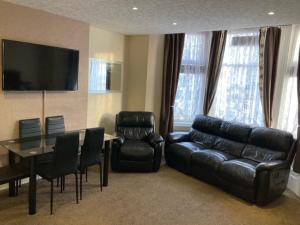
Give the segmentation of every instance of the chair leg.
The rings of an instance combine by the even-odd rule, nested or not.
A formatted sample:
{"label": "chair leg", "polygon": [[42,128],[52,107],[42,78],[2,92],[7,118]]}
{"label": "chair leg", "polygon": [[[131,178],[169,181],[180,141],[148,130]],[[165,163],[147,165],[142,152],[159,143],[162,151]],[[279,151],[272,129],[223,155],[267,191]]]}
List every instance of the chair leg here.
{"label": "chair leg", "polygon": [[62,178],[63,188],[63,192],[65,189],[65,176],[63,176]]}
{"label": "chair leg", "polygon": [[86,168],[86,182],[88,182],[88,168]]}
{"label": "chair leg", "polygon": [[19,179],[19,183],[17,184],[20,188],[21,187],[22,179]]}
{"label": "chair leg", "polygon": [[100,172],[100,187],[102,193],[102,185],[103,187],[102,182],[102,165],[100,162],[99,166]]}
{"label": "chair leg", "polygon": [[60,180],[60,190],[61,188],[60,193],[64,192],[63,191],[63,177],[61,175]]}
{"label": "chair leg", "polygon": [[53,180],[49,181],[51,182],[51,190],[50,205],[50,212],[52,216],[53,212]]}
{"label": "chair leg", "polygon": [[59,177],[56,178],[57,182],[56,186],[59,187]]}
{"label": "chair leg", "polygon": [[18,196],[19,180],[15,180],[14,184],[15,186],[15,196]]}
{"label": "chair leg", "polygon": [[80,170],[80,200],[82,200],[82,173]]}
{"label": "chair leg", "polygon": [[76,171],[75,176],[76,190],[76,202],[78,205],[78,175]]}

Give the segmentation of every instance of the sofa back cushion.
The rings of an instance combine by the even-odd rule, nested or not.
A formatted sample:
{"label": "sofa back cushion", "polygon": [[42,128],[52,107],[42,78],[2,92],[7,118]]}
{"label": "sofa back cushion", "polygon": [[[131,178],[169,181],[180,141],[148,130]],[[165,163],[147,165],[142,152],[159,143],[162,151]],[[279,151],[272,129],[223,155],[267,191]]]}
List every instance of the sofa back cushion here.
{"label": "sofa back cushion", "polygon": [[291,152],[294,141],[292,134],[287,132],[270,128],[259,127],[253,128],[247,125],[224,121],[220,119],[202,115],[198,115],[193,122],[191,133],[191,140],[201,144],[208,148],[212,148],[226,152],[235,156],[244,158],[259,162],[274,160],[283,160],[287,158]]}
{"label": "sofa back cushion", "polygon": [[221,137],[240,142],[247,143],[252,129],[250,126],[238,123],[223,121],[221,124],[219,134]]}
{"label": "sofa back cushion", "polygon": [[190,140],[201,145],[202,146],[206,148],[212,148],[214,145],[216,137],[217,136],[206,133],[202,132],[192,128],[190,132]]}
{"label": "sofa back cushion", "polygon": [[253,160],[257,162],[260,162],[274,160],[283,160],[287,159],[292,147],[294,141],[292,134],[287,132],[270,128],[257,127],[252,129],[249,139],[249,144],[245,148],[241,157]]}
{"label": "sofa back cushion", "polygon": [[235,156],[240,157],[243,150],[245,146],[245,144],[243,143],[231,140],[219,137],[218,136],[215,140],[214,149],[220,150]]}
{"label": "sofa back cushion", "polygon": [[221,123],[222,125],[222,120],[220,119],[202,115],[198,115],[195,119],[192,125],[192,128],[195,130],[210,134],[217,135],[219,135],[220,129]]}
{"label": "sofa back cushion", "polygon": [[285,152],[275,151],[269,149],[256,146],[252,145],[247,145],[244,149],[242,153],[242,157],[246,159],[249,159],[257,162],[261,162],[275,160],[282,160],[286,159],[286,155],[287,156]]}
{"label": "sofa back cushion", "polygon": [[250,144],[264,148],[271,149],[269,150],[283,152],[287,154],[289,153],[293,144],[293,138],[292,134],[289,133],[281,130],[278,130],[270,128],[256,127],[258,128],[253,128],[251,133],[250,136],[249,142]]}

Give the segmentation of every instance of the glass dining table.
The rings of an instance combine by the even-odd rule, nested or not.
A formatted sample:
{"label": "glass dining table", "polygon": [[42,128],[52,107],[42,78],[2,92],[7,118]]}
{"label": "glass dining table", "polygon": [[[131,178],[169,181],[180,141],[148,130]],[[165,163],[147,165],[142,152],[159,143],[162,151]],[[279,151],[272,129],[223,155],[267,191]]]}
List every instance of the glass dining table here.
{"label": "glass dining table", "polygon": [[[15,139],[10,140],[0,141],[0,146],[8,150],[9,154],[9,163],[14,165],[16,156],[29,160],[29,181],[28,206],[29,214],[32,215],[36,213],[36,182],[37,178],[36,171],[36,157],[50,153],[54,151],[54,147],[57,135],[62,135],[62,133],[58,133],[60,134],[44,135],[29,138]],[[117,139],[117,137],[109,134],[104,134],[104,157],[103,180],[103,186],[108,186],[109,157],[110,149],[112,140]],[[68,131],[64,133],[72,133],[76,132],[79,133],[80,141],[80,146],[82,145],[84,140],[85,134],[85,129],[79,129],[81,130]],[[9,182],[9,195],[14,197],[15,193],[15,182]]]}

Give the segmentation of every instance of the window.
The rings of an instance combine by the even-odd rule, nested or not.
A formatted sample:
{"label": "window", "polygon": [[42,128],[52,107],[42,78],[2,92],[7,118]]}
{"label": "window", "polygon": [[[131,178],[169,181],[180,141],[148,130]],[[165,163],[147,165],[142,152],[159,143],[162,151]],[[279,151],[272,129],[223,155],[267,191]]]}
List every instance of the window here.
{"label": "window", "polygon": [[186,34],[180,72],[174,107],[174,122],[175,126],[186,125],[190,125],[196,115],[202,113],[205,89],[206,75],[207,66],[209,54],[210,37],[209,32],[205,32],[197,34]]}
{"label": "window", "polygon": [[298,62],[300,43],[300,26],[293,26],[293,31],[291,35],[291,41],[287,51],[288,51],[287,64],[286,71],[283,76],[283,84],[281,94],[281,103],[279,109],[279,114],[277,128],[280,129],[285,130],[292,133],[295,137],[297,136],[298,116],[298,108],[297,85],[297,74]]}
{"label": "window", "polygon": [[228,32],[223,61],[216,93],[211,112],[212,115],[226,120],[244,123],[259,126],[264,126],[264,118],[260,96],[259,85],[259,30],[242,30],[244,31],[232,32]]}

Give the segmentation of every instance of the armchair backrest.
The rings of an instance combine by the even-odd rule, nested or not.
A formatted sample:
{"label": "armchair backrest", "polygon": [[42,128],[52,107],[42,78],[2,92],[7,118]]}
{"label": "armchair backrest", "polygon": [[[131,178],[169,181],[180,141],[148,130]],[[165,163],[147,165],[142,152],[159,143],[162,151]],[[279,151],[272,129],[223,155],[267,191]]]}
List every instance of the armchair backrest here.
{"label": "armchair backrest", "polygon": [[142,112],[138,111],[134,112],[122,111],[116,117],[116,131],[118,135],[122,135],[125,139],[130,140],[141,140],[146,138],[147,136],[155,131],[155,121],[154,114],[151,112]]}

